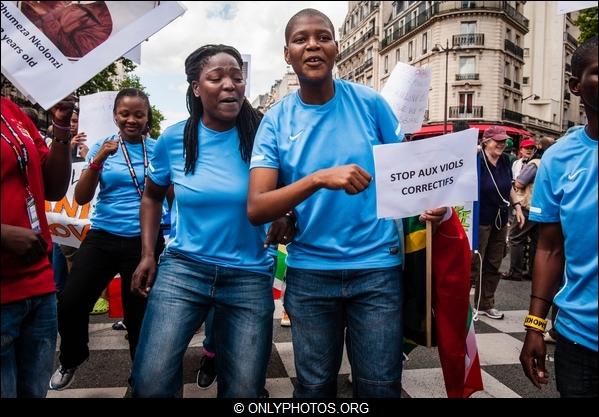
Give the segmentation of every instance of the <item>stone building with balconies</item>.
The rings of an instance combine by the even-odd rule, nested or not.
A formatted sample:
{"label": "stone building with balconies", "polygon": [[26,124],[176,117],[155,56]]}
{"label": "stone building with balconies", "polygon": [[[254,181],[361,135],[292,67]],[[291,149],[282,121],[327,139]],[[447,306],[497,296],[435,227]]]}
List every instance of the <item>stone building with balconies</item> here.
{"label": "stone building with balconies", "polygon": [[530,19],[530,33],[524,38],[524,70],[522,87],[524,96],[523,109],[525,127],[537,136],[548,135],[555,138],[561,136],[570,126],[586,123],[586,115],[578,97],[571,94],[567,81],[572,76],[570,63],[580,32],[575,22],[578,12],[557,15],[557,1],[545,1],[543,2],[527,2],[523,11]]}
{"label": "stone building with balconies", "polygon": [[[453,121],[464,120],[483,129],[490,124],[503,124],[511,134],[519,138],[528,134],[524,128],[522,110],[522,82],[524,62],[523,42],[530,23],[523,13],[525,1],[350,1],[347,17],[340,31],[340,52],[337,63],[340,77],[369,85],[380,91],[398,61],[418,67],[430,67],[433,73],[428,108],[421,134],[429,135],[442,133],[447,112],[448,132]],[[370,76],[370,57],[372,57],[372,80]],[[447,98],[444,93],[447,75]]]}
{"label": "stone building with balconies", "polygon": [[390,2],[372,1],[349,1],[349,10],[343,25],[340,29],[339,52],[337,60],[338,77],[368,85],[378,90],[380,78],[378,77],[379,69],[379,31],[382,24],[382,13],[381,4],[385,5]]}

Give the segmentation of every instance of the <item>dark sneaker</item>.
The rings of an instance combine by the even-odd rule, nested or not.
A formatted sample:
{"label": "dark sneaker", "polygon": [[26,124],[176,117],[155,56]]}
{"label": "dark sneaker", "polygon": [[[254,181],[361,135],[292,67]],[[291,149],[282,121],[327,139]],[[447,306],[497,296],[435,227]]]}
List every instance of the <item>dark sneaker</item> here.
{"label": "dark sneaker", "polygon": [[200,364],[200,368],[198,372],[196,381],[197,385],[200,389],[209,389],[213,385],[216,380],[217,375],[216,370],[216,361],[214,357],[211,358],[205,355],[201,359]]}
{"label": "dark sneaker", "polygon": [[265,388],[263,388],[262,392],[259,397],[259,398],[264,399],[266,399],[270,397],[269,391]]}
{"label": "dark sneaker", "polygon": [[74,375],[77,368],[72,368],[68,369],[60,366],[55,372],[52,376],[49,385],[49,389],[59,391],[63,390],[67,388],[71,385],[74,380]]}
{"label": "dark sneaker", "polygon": [[122,320],[116,322],[112,325],[112,329],[115,330],[126,330],[126,326],[124,324]]}

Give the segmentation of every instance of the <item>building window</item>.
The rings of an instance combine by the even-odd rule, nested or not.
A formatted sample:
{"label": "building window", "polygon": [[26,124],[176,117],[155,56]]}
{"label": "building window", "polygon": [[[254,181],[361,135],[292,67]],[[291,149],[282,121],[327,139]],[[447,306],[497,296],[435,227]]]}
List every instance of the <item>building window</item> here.
{"label": "building window", "polygon": [[520,80],[520,68],[516,66],[515,65],[514,72],[514,76],[513,81],[515,82],[519,82]]}
{"label": "building window", "polygon": [[400,14],[404,9],[404,1],[396,1],[395,4],[395,14],[396,16]]}
{"label": "building window", "polygon": [[384,72],[387,73],[388,73],[388,56],[387,54],[384,58]]}
{"label": "building window", "polygon": [[523,85],[528,85],[529,81],[529,77],[523,77],[522,82]]}
{"label": "building window", "polygon": [[411,61],[413,58],[413,43],[411,40],[408,44],[408,61]]}
{"label": "building window", "polygon": [[475,1],[462,1],[461,3],[461,7],[464,8],[472,8],[476,7],[476,5]]}
{"label": "building window", "polygon": [[515,36],[515,43],[517,46],[521,46],[521,36],[517,34]]}
{"label": "building window", "polygon": [[463,56],[459,57],[459,74],[462,75],[471,74],[475,74],[476,70],[475,69],[475,57],[473,56]]}
{"label": "building window", "polygon": [[401,56],[400,50],[399,46],[396,50],[396,63],[400,62]]}
{"label": "building window", "polygon": [[472,34],[476,33],[476,21],[469,21],[465,22],[461,22],[460,28],[461,30],[461,34]]}
{"label": "building window", "polygon": [[366,54],[366,58],[367,60],[372,58],[373,54],[373,48],[369,48],[368,50],[367,48]]}
{"label": "building window", "polygon": [[459,111],[458,109],[459,114],[467,114],[471,115],[473,112],[473,99],[474,93],[470,92],[465,92],[463,93],[459,93]]}
{"label": "building window", "polygon": [[428,42],[427,41],[427,32],[426,32],[422,34],[422,53],[425,54],[427,53]]}
{"label": "building window", "polygon": [[510,28],[506,28],[506,39],[510,41],[511,41],[512,37],[512,32]]}
{"label": "building window", "polygon": [[504,77],[511,80],[511,75],[510,66],[509,62],[505,62],[504,73]]}

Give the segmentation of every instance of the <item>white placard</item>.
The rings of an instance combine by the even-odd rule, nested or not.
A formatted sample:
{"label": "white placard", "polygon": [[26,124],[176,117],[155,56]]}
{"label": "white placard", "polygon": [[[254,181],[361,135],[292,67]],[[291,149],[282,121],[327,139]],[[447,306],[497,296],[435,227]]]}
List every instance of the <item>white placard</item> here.
{"label": "white placard", "polygon": [[95,143],[108,136],[116,133],[119,130],[114,121],[113,109],[116,96],[119,93],[115,91],[106,91],[80,97],[79,108],[79,132],[84,132],[87,136],[85,143],[90,150]]}
{"label": "white placard", "polygon": [[86,168],[87,164],[83,162],[72,163],[71,180],[66,195],[60,200],[56,202],[52,202],[46,201],[46,215],[53,242],[73,247],[78,248],[85,237],[90,227],[90,217],[95,206],[97,195],[99,191],[99,187],[96,188],[96,193],[91,202],[82,206],[78,205],[74,198],[74,192],[76,184],[79,180],[82,170]]}
{"label": "white placard", "polygon": [[418,141],[373,146],[376,178],[377,216],[381,218],[401,218],[420,214],[427,209],[461,204],[465,201],[476,201],[478,196],[478,181],[476,160],[478,129],[472,129]]}
{"label": "white placard", "polygon": [[136,64],[139,65],[141,64],[141,44],[135,47],[124,54],[123,57],[129,59]]}
{"label": "white placard", "polygon": [[597,7],[597,1],[557,1],[557,14],[565,14],[571,12],[593,7]]}
{"label": "white placard", "polygon": [[400,121],[403,133],[412,133],[420,130],[424,119],[424,115],[428,104],[428,97],[432,74],[430,68],[418,68],[399,62],[395,67],[381,92],[381,94],[387,101]]}
{"label": "white placard", "polygon": [[130,1],[66,2],[18,2],[21,11],[13,1],[1,1],[1,40],[2,72],[30,101],[39,103],[44,109],[48,109],[57,102],[70,94],[110,64],[184,13],[186,9],[176,1]]}

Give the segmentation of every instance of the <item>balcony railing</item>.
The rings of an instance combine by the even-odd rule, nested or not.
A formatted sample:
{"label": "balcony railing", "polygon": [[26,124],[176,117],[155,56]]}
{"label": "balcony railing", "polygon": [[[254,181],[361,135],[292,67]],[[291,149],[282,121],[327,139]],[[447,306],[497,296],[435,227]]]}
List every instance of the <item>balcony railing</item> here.
{"label": "balcony railing", "polygon": [[519,12],[506,1],[503,1],[503,9],[506,13],[509,16],[517,22],[521,24],[523,26],[527,28],[529,27],[529,20],[527,19]]}
{"label": "balcony railing", "polygon": [[465,47],[472,46],[484,46],[484,33],[470,33],[468,34],[463,34],[453,35],[452,40],[452,46],[461,46]]}
{"label": "balcony railing", "polygon": [[504,78],[504,85],[511,86],[512,82],[509,78],[505,77]]}
{"label": "balcony railing", "polygon": [[479,74],[477,73],[466,73],[462,74],[455,74],[455,77],[456,81],[473,80],[479,80]]}
{"label": "balcony railing", "polygon": [[527,30],[529,26],[529,20],[526,18],[506,1],[443,1],[439,10],[441,14],[449,13],[457,11],[470,10],[490,10],[503,11],[510,19],[523,28]]}
{"label": "balcony railing", "polygon": [[510,110],[506,109],[502,109],[502,119],[518,123],[522,123],[522,119],[523,115],[520,113]]}
{"label": "balcony railing", "polygon": [[566,100],[570,101],[571,97],[571,96],[570,92],[566,91],[564,91],[564,100]]}
{"label": "balcony railing", "polygon": [[405,21],[403,26],[400,26],[398,21],[393,26],[393,34],[384,38],[381,42],[381,49],[385,48],[414,30],[425,23],[439,12],[439,2],[432,4],[432,6],[416,16],[410,19]]}
{"label": "balcony railing", "polygon": [[483,106],[472,106],[468,107],[460,106],[449,106],[449,118],[467,119],[478,118],[483,118]]}
{"label": "balcony railing", "polygon": [[565,66],[565,71],[569,73],[571,73],[571,64],[566,63]]}
{"label": "balcony railing", "polygon": [[504,49],[509,52],[522,59],[523,59],[524,53],[523,49],[507,39],[505,39],[504,44]]}
{"label": "balcony railing", "polygon": [[373,58],[369,58],[361,65],[354,70],[354,74],[356,77],[362,73],[367,69],[372,66],[373,62]]}
{"label": "balcony railing", "polygon": [[378,28],[372,27],[361,37],[357,41],[337,55],[336,61],[338,62],[345,59],[354,53],[362,49],[362,47],[367,41],[378,33]]}
{"label": "balcony railing", "polygon": [[519,90],[520,90],[521,87],[519,82],[514,81],[513,84],[513,88]]}
{"label": "balcony railing", "polygon": [[576,47],[578,44],[577,40],[574,36],[569,33],[567,33],[566,36],[566,40],[572,44]]}

